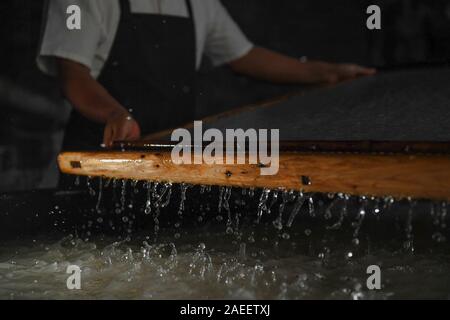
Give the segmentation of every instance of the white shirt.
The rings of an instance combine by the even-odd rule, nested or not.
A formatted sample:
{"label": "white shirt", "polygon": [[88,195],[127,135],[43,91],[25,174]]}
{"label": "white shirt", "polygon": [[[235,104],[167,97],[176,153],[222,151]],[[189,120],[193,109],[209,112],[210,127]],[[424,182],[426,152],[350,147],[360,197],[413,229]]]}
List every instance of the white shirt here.
{"label": "white shirt", "polygon": [[[52,75],[56,75],[55,57],[66,58],[85,65],[90,68],[92,76],[97,77],[100,73],[107,59],[114,41],[120,18],[120,6],[118,0],[48,0],[47,18],[37,62],[39,67],[43,72]],[[230,62],[243,56],[250,51],[253,46],[229,15],[219,0],[191,0],[196,32],[196,61],[197,69],[200,65],[202,56],[206,54],[216,66]],[[188,17],[188,10],[185,0],[130,0],[131,11],[135,13],[149,13]],[[79,5],[81,12],[81,30],[69,30],[66,26],[66,20],[69,16],[66,12],[68,5]],[[132,59],[132,51],[129,58]]]}

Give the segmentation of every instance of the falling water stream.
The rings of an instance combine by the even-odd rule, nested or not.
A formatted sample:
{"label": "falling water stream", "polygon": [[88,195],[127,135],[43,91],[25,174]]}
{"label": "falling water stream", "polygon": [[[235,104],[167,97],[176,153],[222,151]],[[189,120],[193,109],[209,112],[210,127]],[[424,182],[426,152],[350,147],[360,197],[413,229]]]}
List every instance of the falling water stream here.
{"label": "falling water stream", "polygon": [[[168,182],[145,182],[87,178],[86,183],[89,196],[93,201],[92,209],[83,214],[83,222],[76,228],[64,229],[66,234],[57,238],[47,235],[2,242],[0,246],[0,299],[27,298],[54,298],[207,299],[375,299],[408,298],[450,298],[450,253],[447,242],[448,230],[447,202],[419,203],[410,199],[398,200],[391,198],[352,197],[345,194],[320,195],[281,189],[237,189],[229,187],[174,185]],[[366,286],[369,265],[378,265],[382,271],[382,287],[378,290],[371,290]],[[66,286],[68,265],[80,266],[81,270],[81,290],[69,290]],[[70,224],[62,209],[58,207],[50,213],[58,227]]]}

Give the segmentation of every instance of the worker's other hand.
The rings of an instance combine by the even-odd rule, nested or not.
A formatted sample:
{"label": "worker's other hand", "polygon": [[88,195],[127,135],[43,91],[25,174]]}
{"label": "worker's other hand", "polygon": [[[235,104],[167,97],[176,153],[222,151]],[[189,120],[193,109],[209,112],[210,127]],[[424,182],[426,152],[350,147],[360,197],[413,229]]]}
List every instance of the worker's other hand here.
{"label": "worker's other hand", "polygon": [[376,74],[376,69],[370,68],[365,67],[354,64],[335,64],[323,62],[308,62],[309,76],[310,82],[315,83],[327,83],[331,84],[363,76],[368,76]]}
{"label": "worker's other hand", "polygon": [[132,141],[136,140],[140,138],[140,128],[138,124],[132,117],[130,113],[123,111],[124,112],[113,113],[108,119],[104,131],[104,135],[103,144],[107,147],[111,147],[114,141]]}

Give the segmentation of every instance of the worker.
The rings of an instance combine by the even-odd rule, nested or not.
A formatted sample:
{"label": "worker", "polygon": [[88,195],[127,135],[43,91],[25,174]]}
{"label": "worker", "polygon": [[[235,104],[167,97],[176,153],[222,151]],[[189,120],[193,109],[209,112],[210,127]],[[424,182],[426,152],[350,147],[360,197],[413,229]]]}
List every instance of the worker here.
{"label": "worker", "polygon": [[[347,79],[375,74],[375,70],[352,64],[335,64],[317,61],[301,61],[252,44],[232,19],[219,0],[49,0],[38,59],[38,65],[44,73],[57,76],[64,96],[73,108],[66,128],[63,149],[96,150],[100,145],[111,146],[114,141],[139,139],[143,135],[178,126],[195,119],[195,77],[203,55],[207,55],[215,66],[227,64],[235,73],[281,84],[308,84],[333,83]],[[80,8],[80,28],[73,30],[66,28],[67,8],[74,5]]]}

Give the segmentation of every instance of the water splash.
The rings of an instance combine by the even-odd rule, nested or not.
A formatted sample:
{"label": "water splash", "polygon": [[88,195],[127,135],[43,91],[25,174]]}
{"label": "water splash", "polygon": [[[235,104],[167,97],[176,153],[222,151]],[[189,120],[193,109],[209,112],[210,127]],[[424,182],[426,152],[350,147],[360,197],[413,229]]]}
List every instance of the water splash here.
{"label": "water splash", "polygon": [[180,184],[180,202],[178,211],[178,215],[181,216],[183,215],[183,211],[185,210],[185,206],[186,194],[188,187],[188,185],[184,183]]}
{"label": "water splash", "polygon": [[338,199],[342,200],[342,206],[340,212],[338,221],[332,225],[325,228],[328,230],[338,230],[342,227],[344,220],[347,215],[348,209],[348,205],[350,198],[350,196],[346,194],[340,194],[342,193],[338,194]]}
{"label": "water splash", "polygon": [[279,231],[283,229],[283,220],[282,220],[285,207],[289,199],[289,195],[287,190],[284,190],[282,193],[282,201],[280,205],[279,206],[279,211],[278,216],[273,222],[274,227]]}
{"label": "water splash", "polygon": [[144,188],[146,188],[146,201],[144,211],[145,214],[148,215],[151,213],[152,209],[151,193],[152,189],[152,184],[150,181],[146,181],[144,185]]}
{"label": "water splash", "polygon": [[96,195],[96,193],[92,185],[92,177],[88,176],[86,180],[86,185],[88,189],[88,191],[90,195],[91,197],[92,195],[92,197]]}
{"label": "water splash", "polygon": [[272,207],[273,207],[278,200],[278,196],[279,192],[280,191],[276,190],[272,192],[272,199],[270,204],[267,208],[267,214],[270,214],[271,212]]}
{"label": "water splash", "polygon": [[257,214],[257,223],[259,223],[263,215],[263,213],[268,211],[267,202],[268,199],[271,191],[267,188],[264,188],[262,191],[259,201],[258,205]]}
{"label": "water splash", "polygon": [[406,239],[404,242],[403,246],[406,251],[410,252],[414,252],[413,231],[412,218],[413,220],[413,211],[416,205],[416,201],[414,201],[410,198],[408,198],[408,211],[406,223],[405,228]]}
{"label": "water splash", "polygon": [[172,192],[172,183],[167,182],[163,184],[160,191],[155,193],[155,199],[153,205],[156,208],[163,208],[167,207],[170,203],[171,196]]}
{"label": "water splash", "polygon": [[390,210],[395,202],[395,199],[393,197],[389,196],[383,199],[384,204],[383,205],[383,210],[386,212]]}
{"label": "water splash", "polygon": [[240,212],[237,210],[236,209],[235,215],[235,219],[234,234],[237,240],[240,240],[241,238],[241,233],[239,232],[240,222]]}
{"label": "water splash", "polygon": [[136,180],[132,180],[131,185],[134,194],[138,194],[139,193],[139,189],[138,186],[139,180],[135,179]]}
{"label": "water splash", "polygon": [[172,189],[172,184],[170,183],[165,183],[161,186],[161,190],[158,192],[157,188],[154,193],[154,197],[153,206],[154,209],[153,214],[154,227],[154,231],[155,243],[157,238],[159,230],[159,224],[160,208],[164,208],[166,206],[170,203],[171,194],[172,192],[171,187]]}
{"label": "water splash", "polygon": [[210,255],[206,251],[206,246],[204,243],[200,243],[197,248],[192,258],[192,260],[189,266],[189,273],[194,276],[198,276],[200,279],[204,280],[208,274],[213,273],[213,264]]}
{"label": "water splash", "polygon": [[308,210],[309,214],[311,217],[315,217],[314,199],[313,196],[315,195],[311,194],[308,198]]}
{"label": "water splash", "polygon": [[360,199],[361,204],[358,213],[356,222],[352,224],[355,228],[353,234],[353,238],[352,243],[355,245],[359,245],[360,241],[359,240],[359,233],[366,215],[367,199],[364,195]]}
{"label": "water splash", "polygon": [[158,195],[158,188],[160,183],[158,182],[154,182],[152,186],[151,194],[152,200],[152,202],[153,200],[154,202]]}
{"label": "water splash", "polygon": [[97,202],[95,208],[97,213],[100,214],[102,212],[100,207],[102,199],[103,189],[103,178],[101,177],[100,176],[99,181],[98,197]]}
{"label": "water splash", "polygon": [[297,195],[296,201],[289,217],[286,225],[290,228],[292,225],[295,219],[302,207],[305,202],[306,198],[302,191],[299,191]]}
{"label": "water splash", "polygon": [[372,198],[372,200],[374,203],[373,208],[373,212],[376,214],[380,214],[382,211],[380,205],[380,198]]}
{"label": "water splash", "polygon": [[223,208],[227,213],[226,233],[229,234],[233,233],[234,232],[233,228],[232,223],[231,211],[229,201],[231,196],[232,188],[230,187],[226,187],[224,193],[223,192],[223,197],[222,204]]}
{"label": "water splash", "polygon": [[126,195],[127,181],[128,180],[124,179],[122,181],[121,191],[120,202],[120,209],[122,213],[125,209],[126,199]]}
{"label": "water splash", "polygon": [[329,206],[325,209],[325,213],[324,216],[325,220],[328,220],[332,218],[332,211],[331,211],[338,203],[341,199],[338,197],[337,197],[333,199]]}

